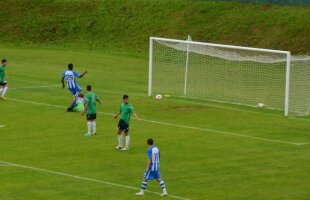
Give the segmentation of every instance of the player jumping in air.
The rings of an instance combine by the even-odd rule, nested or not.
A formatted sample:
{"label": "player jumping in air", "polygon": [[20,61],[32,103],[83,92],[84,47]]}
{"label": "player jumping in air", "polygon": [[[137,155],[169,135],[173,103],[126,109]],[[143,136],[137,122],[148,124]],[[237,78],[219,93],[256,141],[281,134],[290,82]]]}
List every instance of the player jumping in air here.
{"label": "player jumping in air", "polygon": [[87,136],[96,135],[96,121],[95,123],[96,117],[96,101],[97,101],[101,104],[100,100],[98,98],[95,93],[91,92],[92,88],[90,85],[87,85],[87,92],[85,95],[84,102],[85,100],[85,105],[84,109],[81,113],[81,115],[84,115],[87,111],[87,126],[88,130],[86,134],[84,135]]}
{"label": "player jumping in air", "polygon": [[8,89],[8,84],[5,79],[5,73],[7,64],[7,60],[5,59],[3,59],[2,62],[2,64],[0,64],[0,91],[1,97],[0,97],[1,99],[5,99],[5,95]]}
{"label": "player jumping in air", "polygon": [[[135,119],[139,121],[139,118],[135,112],[134,108],[133,107],[129,102],[129,97],[128,95],[124,95],[123,98],[123,105],[122,103],[119,110],[120,111],[116,113],[114,117],[116,119],[120,114],[120,119],[118,125],[118,132],[117,130],[118,138],[118,145],[116,148],[116,149],[120,149],[125,151],[128,150],[129,150],[130,139],[129,132],[129,126],[131,114],[135,117]],[[124,132],[126,139],[126,145],[123,149],[123,139],[122,132]]]}
{"label": "player jumping in air", "polygon": [[80,75],[80,74],[74,71],[73,70],[73,64],[68,64],[68,70],[66,70],[63,72],[61,82],[62,82],[62,86],[64,89],[65,85],[64,80],[66,80],[68,89],[73,95],[78,96],[78,95],[81,91],[81,89],[79,85],[77,83],[75,77],[81,78],[88,72],[86,71]]}
{"label": "player jumping in air", "polygon": [[158,147],[154,146],[153,143],[153,139],[151,139],[151,138],[147,140],[147,143],[149,147],[147,153],[147,159],[148,157],[146,169],[144,176],[141,187],[141,191],[135,194],[138,195],[144,195],[144,192],[147,187],[148,181],[148,180],[152,180],[156,179],[159,183],[163,191],[162,195],[160,196],[167,196],[168,194],[166,189],[165,182],[161,179],[159,166],[160,154]]}

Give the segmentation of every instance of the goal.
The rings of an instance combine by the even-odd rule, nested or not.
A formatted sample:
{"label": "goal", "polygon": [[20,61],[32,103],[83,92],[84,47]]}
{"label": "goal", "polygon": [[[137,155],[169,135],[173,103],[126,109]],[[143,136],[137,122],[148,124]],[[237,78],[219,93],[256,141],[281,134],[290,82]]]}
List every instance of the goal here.
{"label": "goal", "polygon": [[159,94],[167,94],[180,97],[203,99],[210,101],[229,103],[250,106],[257,106],[259,102],[264,104],[266,108],[271,109],[283,110],[285,116],[292,115],[305,115],[309,114],[310,108],[310,57],[306,56],[291,56],[290,51],[284,51],[217,44],[199,42],[195,42],[190,40],[180,40],[152,37],[150,39],[149,62],[149,78],[148,95]]}

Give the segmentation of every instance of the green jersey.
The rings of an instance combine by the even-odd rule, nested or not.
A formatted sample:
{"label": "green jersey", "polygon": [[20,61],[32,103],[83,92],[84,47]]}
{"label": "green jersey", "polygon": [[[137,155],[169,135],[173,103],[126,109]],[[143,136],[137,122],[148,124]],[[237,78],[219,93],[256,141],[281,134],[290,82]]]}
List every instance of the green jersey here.
{"label": "green jersey", "polygon": [[80,97],[79,96],[76,100],[76,105],[73,109],[73,111],[78,112],[80,112],[84,110],[84,99]]}
{"label": "green jersey", "polygon": [[87,110],[87,114],[96,114],[96,100],[98,100],[98,98],[95,93],[91,92],[90,92],[86,93],[86,94],[84,98],[85,100],[85,104],[89,105],[88,106]]}
{"label": "green jersey", "polygon": [[4,77],[6,69],[6,67],[0,64],[0,82],[3,82],[4,81]]}
{"label": "green jersey", "polygon": [[120,119],[124,121],[128,126],[130,122],[130,120],[131,114],[135,112],[134,108],[133,107],[130,103],[127,104],[123,103],[120,107],[120,111],[119,109],[120,115]]}

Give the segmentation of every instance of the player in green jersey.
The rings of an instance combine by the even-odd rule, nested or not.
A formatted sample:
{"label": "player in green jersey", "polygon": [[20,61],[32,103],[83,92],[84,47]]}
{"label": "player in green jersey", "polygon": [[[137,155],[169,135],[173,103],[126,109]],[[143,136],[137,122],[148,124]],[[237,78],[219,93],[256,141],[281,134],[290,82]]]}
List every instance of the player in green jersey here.
{"label": "player in green jersey", "polygon": [[0,91],[1,97],[0,97],[1,99],[5,99],[5,95],[8,89],[8,84],[5,79],[5,73],[7,64],[7,60],[5,59],[3,59],[2,62],[2,64],[0,64]]}
{"label": "player in green jersey", "polygon": [[[98,98],[95,93],[91,92],[92,88],[90,85],[87,85],[87,89],[86,87],[87,92],[84,97],[85,105],[84,109],[81,113],[81,115],[85,115],[83,114],[87,113],[87,124],[88,132],[84,135],[87,136],[96,135],[96,121],[95,123],[96,117],[96,102],[98,102],[101,104],[100,100]],[[91,131],[92,128],[92,133]]]}
{"label": "player in green jersey", "polygon": [[75,96],[72,102],[70,107],[67,108],[67,112],[82,112],[84,109],[85,108],[84,103],[84,95],[81,93],[79,93],[77,97]]}
{"label": "player in green jersey", "polygon": [[[129,132],[129,127],[130,119],[131,115],[133,115],[135,119],[139,121],[139,118],[136,113],[133,107],[129,102],[129,97],[128,95],[124,95],[123,98],[123,102],[120,107],[118,112],[115,114],[114,118],[117,119],[117,118],[120,114],[120,119],[118,125],[118,132],[117,130],[118,137],[118,141],[119,143],[116,149],[120,149],[125,151],[130,149],[129,148],[130,139]],[[123,138],[122,133],[123,131],[126,139],[126,145],[123,149]]]}

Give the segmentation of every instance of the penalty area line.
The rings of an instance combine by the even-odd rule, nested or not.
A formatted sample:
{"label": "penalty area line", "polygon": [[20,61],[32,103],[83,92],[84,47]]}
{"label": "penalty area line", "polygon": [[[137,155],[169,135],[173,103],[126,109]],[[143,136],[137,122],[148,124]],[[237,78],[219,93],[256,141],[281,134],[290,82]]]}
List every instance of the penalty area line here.
{"label": "penalty area line", "polygon": [[[64,173],[40,168],[29,166],[19,164],[3,161],[0,160],[0,164],[2,163],[7,165],[8,166],[16,167],[38,171],[56,175],[68,177],[81,180],[98,183],[113,186],[118,187],[125,188],[138,191],[141,189],[139,188],[134,187],[111,182],[94,179],[80,176],[68,174],[69,173]],[[172,195],[169,195],[167,196],[176,199],[185,200],[189,200],[191,199],[176,196]],[[156,192],[147,190],[144,192],[153,193],[151,194],[161,195],[161,193]]]}
{"label": "penalty area line", "polygon": [[6,126],[4,125],[0,125],[0,128],[4,128]]}
{"label": "penalty area line", "polygon": [[[280,140],[266,138],[253,136],[246,135],[235,133],[223,131],[216,130],[212,129],[202,128],[190,126],[176,124],[170,123],[162,122],[151,120],[141,119],[141,121],[142,121],[150,123],[163,125],[175,127],[190,129],[194,130],[205,131],[211,133],[215,133],[229,135],[233,136],[246,138],[251,139],[264,141],[278,143],[288,144],[292,145],[296,145],[300,146],[301,145],[305,145],[310,144],[310,143],[303,143],[291,142]],[[24,100],[12,99],[6,98],[9,100],[18,102],[27,103],[38,105],[42,105],[47,106],[61,108],[67,108],[64,106],[62,106],[44,103],[29,101]],[[113,116],[115,114],[102,112],[97,112],[97,113],[105,115]]]}

